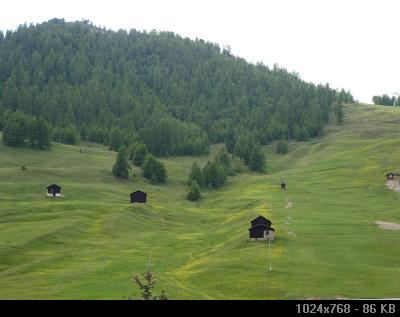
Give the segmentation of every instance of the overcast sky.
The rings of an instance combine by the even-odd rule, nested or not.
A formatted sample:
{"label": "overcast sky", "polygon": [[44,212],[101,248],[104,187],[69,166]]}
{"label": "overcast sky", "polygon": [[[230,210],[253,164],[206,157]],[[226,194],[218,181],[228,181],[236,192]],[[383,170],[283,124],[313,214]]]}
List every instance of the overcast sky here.
{"label": "overcast sky", "polygon": [[0,9],[0,30],[14,29],[21,23],[39,23],[55,17],[64,18],[68,21],[87,19],[97,25],[116,30],[121,29],[157,30],[172,31],[186,37],[199,38],[231,47],[233,54],[243,57],[252,62],[260,61],[271,66],[276,63],[290,71],[295,71],[305,80],[317,83],[329,83],[332,87],[350,89],[357,100],[370,102],[373,95],[378,94],[400,92],[400,37],[400,1],[396,0],[261,0],[203,0],[199,1],[181,0],[107,0],[90,1],[86,0],[34,0],[11,0],[2,2]]}

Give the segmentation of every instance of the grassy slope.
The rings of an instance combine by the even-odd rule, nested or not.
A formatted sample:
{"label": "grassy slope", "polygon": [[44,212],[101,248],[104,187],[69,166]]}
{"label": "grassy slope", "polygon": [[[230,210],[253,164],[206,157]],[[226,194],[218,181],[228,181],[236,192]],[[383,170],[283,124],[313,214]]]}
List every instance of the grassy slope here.
{"label": "grassy slope", "polygon": [[[348,106],[346,110],[347,120],[343,127],[329,126],[323,138],[307,142],[291,143],[291,152],[284,156],[273,154],[273,145],[267,147],[269,175],[244,174],[230,178],[229,184],[220,190],[206,192],[199,204],[184,200],[186,193],[185,182],[193,160],[203,163],[210,158],[177,158],[165,159],[169,175],[168,185],[153,186],[139,176],[129,181],[118,181],[109,174],[116,155],[100,147],[55,145],[50,152],[10,148],[0,145],[0,298],[110,298],[121,299],[139,295],[131,280],[131,272],[142,272],[149,257],[158,276],[159,284],[166,289],[171,298],[219,299],[224,298],[268,298],[399,297],[400,231],[387,231],[376,228],[375,220],[400,223],[399,195],[384,188],[384,173],[390,170],[400,171],[400,147],[399,132],[400,110],[374,106]],[[277,237],[272,247],[272,272],[268,272],[269,254],[266,242],[248,242],[248,222],[257,214],[264,214],[273,221]],[[129,192],[141,188],[149,193],[149,204],[142,206],[129,205]],[[44,190],[49,183],[61,184],[66,197],[58,200],[46,198]],[[278,185],[285,178],[290,189],[281,192]],[[21,165],[27,165],[27,171],[21,171]],[[285,209],[289,201],[294,205]]]}

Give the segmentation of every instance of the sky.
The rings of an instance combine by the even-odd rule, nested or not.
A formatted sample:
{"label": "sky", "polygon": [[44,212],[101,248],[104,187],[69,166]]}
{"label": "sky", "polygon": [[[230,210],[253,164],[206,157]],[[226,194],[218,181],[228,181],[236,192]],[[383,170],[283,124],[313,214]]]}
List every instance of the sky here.
{"label": "sky", "polygon": [[199,1],[183,0],[103,0],[15,0],[9,1],[1,0],[5,2],[0,5],[0,30],[15,30],[20,23],[39,23],[54,18],[63,18],[67,21],[89,20],[96,25],[114,30],[123,29],[170,31],[192,39],[199,38],[224,46],[229,45],[233,54],[254,63],[261,62],[269,66],[278,65],[299,74],[302,79],[316,83],[329,83],[331,87],[350,90],[357,100],[371,103],[373,95],[400,93],[400,82],[398,78],[400,74],[400,42],[398,37],[400,29],[400,0],[254,0],[203,0]]}

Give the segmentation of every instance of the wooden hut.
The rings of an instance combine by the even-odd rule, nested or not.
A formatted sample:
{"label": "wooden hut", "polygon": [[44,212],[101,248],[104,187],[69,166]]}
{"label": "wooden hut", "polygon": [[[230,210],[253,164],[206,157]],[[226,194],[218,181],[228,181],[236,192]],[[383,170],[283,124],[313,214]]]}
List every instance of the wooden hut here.
{"label": "wooden hut", "polygon": [[396,174],[391,172],[387,174],[386,175],[387,179],[389,180],[393,180]]}
{"label": "wooden hut", "polygon": [[266,218],[262,216],[258,216],[258,217],[252,220],[251,223],[251,227],[249,230],[250,241],[263,240],[274,240],[274,234],[275,230],[271,227],[272,223],[271,221]]}
{"label": "wooden hut", "polygon": [[61,187],[55,184],[53,184],[48,186],[47,187],[47,196],[52,197],[61,197]]}
{"label": "wooden hut", "polygon": [[136,191],[131,193],[130,195],[131,199],[131,203],[136,203],[134,202],[141,203],[146,203],[147,199],[147,193],[146,193],[142,191],[138,190]]}
{"label": "wooden hut", "polygon": [[261,224],[259,224],[249,229],[250,240],[253,241],[262,240],[274,240],[274,234],[275,230],[271,227],[266,226]]}

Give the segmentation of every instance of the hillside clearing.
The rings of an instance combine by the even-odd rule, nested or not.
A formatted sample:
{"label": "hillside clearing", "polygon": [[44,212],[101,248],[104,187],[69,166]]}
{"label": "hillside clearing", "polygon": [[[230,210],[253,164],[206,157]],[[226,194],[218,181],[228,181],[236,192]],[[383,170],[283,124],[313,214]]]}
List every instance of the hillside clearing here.
{"label": "hillside clearing", "polygon": [[[78,146],[54,144],[52,151],[35,151],[28,148],[10,148],[0,144],[0,299],[124,299],[138,296],[138,291],[131,281],[132,273],[142,273],[150,256],[159,283],[156,291],[164,288],[171,299],[267,299],[320,298],[399,298],[400,230],[377,230],[375,221],[400,222],[399,195],[383,187],[386,169],[400,170],[400,140],[397,122],[400,118],[400,109],[375,106],[355,105],[345,107],[345,125],[328,125],[323,137],[305,142],[289,142],[290,153],[283,155],[274,153],[275,144],[266,146],[268,174],[246,173],[231,177],[227,185],[217,190],[205,191],[203,199],[195,204],[186,200],[188,174],[194,160],[204,166],[211,156],[162,158],[168,172],[168,182],[162,185],[153,185],[142,177],[139,169],[134,166],[135,178],[125,181],[116,179],[110,174],[116,153],[108,151],[103,147],[83,143]],[[261,214],[271,219],[276,232],[276,238],[272,245],[272,272],[268,270],[270,256],[266,242],[251,243],[248,239],[249,221]],[[148,192],[148,203],[141,206],[131,205],[129,193],[138,189]],[[62,185],[65,197],[61,199],[46,199],[46,186],[53,183]],[[282,178],[289,183],[288,191],[279,189]],[[212,147],[212,156],[221,145]],[[293,205],[287,209],[288,196]]]}

